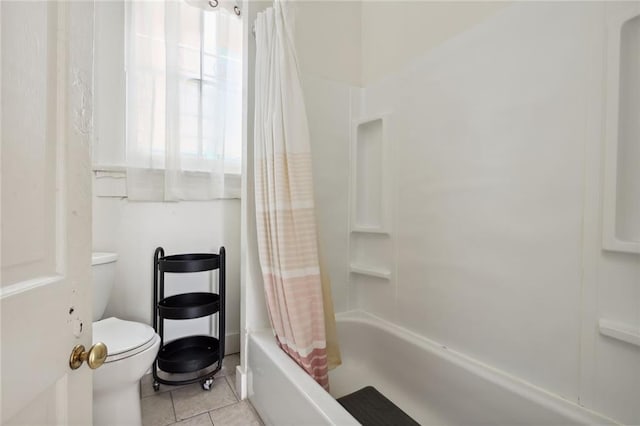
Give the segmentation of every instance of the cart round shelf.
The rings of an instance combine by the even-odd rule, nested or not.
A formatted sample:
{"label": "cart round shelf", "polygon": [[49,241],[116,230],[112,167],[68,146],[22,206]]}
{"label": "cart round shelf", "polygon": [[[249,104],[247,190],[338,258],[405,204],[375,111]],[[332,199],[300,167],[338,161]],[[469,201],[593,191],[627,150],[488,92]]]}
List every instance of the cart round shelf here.
{"label": "cart round shelf", "polygon": [[[154,313],[153,320],[153,327],[160,337],[162,343],[152,369],[154,380],[154,390],[159,390],[159,384],[174,385],[182,385],[200,381],[204,389],[210,386],[210,379],[221,369],[225,351],[225,335],[225,248],[220,246],[219,253],[201,253],[179,254],[166,256],[163,247],[157,247],[154,253],[153,296]],[[165,273],[190,273],[217,270],[217,292],[185,292],[165,297]],[[208,335],[185,336],[169,342],[165,342],[165,320],[184,320],[208,317],[217,315],[217,330],[215,334],[218,338]],[[162,371],[169,374],[176,373],[178,376],[162,377],[158,373]],[[183,373],[190,373],[187,378],[177,377]],[[209,289],[214,285],[209,280]]]}
{"label": "cart round shelf", "polygon": [[192,319],[210,315],[219,311],[220,305],[220,296],[214,293],[194,292],[175,295],[165,298],[158,303],[158,311],[161,318],[178,320],[179,319]]}
{"label": "cart round shelf", "polygon": [[165,272],[185,273],[186,272],[198,272],[212,270],[219,268],[220,264],[220,256],[216,254],[204,253],[198,253],[194,254],[186,254],[166,256],[158,259],[158,267],[160,271]]}
{"label": "cart round shelf", "polygon": [[185,373],[194,372],[206,368],[218,360],[218,353],[219,343],[218,339],[208,336],[190,336],[175,340],[163,346],[159,352],[157,359],[158,367],[163,371],[170,373]]}

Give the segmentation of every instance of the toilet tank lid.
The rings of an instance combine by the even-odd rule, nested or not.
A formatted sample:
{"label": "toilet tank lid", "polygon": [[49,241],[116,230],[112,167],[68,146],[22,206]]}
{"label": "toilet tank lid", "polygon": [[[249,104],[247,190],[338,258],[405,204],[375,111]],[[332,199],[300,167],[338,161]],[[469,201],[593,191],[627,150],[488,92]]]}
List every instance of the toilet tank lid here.
{"label": "toilet tank lid", "polygon": [[118,255],[116,253],[100,252],[93,252],[92,255],[92,265],[97,265],[114,262],[118,259]]}

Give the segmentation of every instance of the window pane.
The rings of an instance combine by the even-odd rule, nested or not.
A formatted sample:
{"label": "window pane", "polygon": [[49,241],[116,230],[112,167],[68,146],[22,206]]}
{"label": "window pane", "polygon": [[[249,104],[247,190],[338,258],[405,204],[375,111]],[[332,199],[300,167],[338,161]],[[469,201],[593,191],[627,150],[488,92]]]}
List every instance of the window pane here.
{"label": "window pane", "polygon": [[196,116],[200,114],[200,79],[186,79],[188,80],[183,80],[180,86],[180,108],[181,114]]}
{"label": "window pane", "polygon": [[[149,153],[153,167],[164,167],[164,158],[167,147],[166,132],[166,112],[177,114],[178,142],[181,158],[180,165],[191,170],[211,170],[216,160],[229,160],[232,169],[239,172],[241,153],[242,111],[242,21],[236,17],[222,13],[208,13],[181,1],[178,6],[167,7],[167,2],[132,2],[134,10],[130,42],[135,54],[134,67],[127,71],[134,74],[134,110],[127,112],[135,122],[136,148]],[[178,91],[177,97],[170,92],[172,105],[166,108],[166,79],[176,79]],[[174,45],[168,46],[165,37],[165,31],[170,32],[169,40],[174,40]],[[175,17],[165,17],[165,8],[174,11]],[[168,58],[177,58],[175,63],[166,64]],[[167,65],[174,69],[167,71]]]}

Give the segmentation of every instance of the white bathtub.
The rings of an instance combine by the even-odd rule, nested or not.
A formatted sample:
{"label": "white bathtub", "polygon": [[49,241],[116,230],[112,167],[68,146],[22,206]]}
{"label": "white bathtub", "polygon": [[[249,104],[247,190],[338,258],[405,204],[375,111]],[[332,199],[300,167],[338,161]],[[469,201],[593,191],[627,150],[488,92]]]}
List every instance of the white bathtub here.
{"label": "white bathtub", "polygon": [[611,420],[587,410],[580,406],[493,369],[392,324],[359,312],[338,315],[338,331],[344,364],[330,373],[331,396],[327,393],[300,369],[286,354],[279,350],[270,332],[260,332],[249,335],[248,354],[248,393],[250,399],[267,425],[353,425],[358,424],[334,399],[369,385],[373,386],[422,425],[554,425],[581,424],[615,424]]}

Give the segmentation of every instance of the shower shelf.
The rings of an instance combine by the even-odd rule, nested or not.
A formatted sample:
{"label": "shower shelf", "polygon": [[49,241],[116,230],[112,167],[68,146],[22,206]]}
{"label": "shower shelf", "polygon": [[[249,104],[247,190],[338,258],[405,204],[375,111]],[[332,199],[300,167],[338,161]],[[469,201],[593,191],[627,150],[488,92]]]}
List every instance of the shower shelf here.
{"label": "shower shelf", "polygon": [[[181,385],[200,381],[203,389],[209,390],[213,381],[213,376],[221,369],[224,354],[225,318],[225,249],[221,246],[219,254],[201,253],[164,256],[164,248],[158,247],[154,254],[154,312],[153,325],[161,340],[161,347],[152,368],[154,380],[153,387],[156,392],[161,384],[172,385]],[[193,273],[218,270],[218,293],[208,292],[189,292],[165,297],[164,273]],[[185,320],[208,316],[218,314],[217,337],[201,335],[183,337],[164,343],[164,320]],[[159,376],[159,372],[171,374],[191,374],[186,378]]]}
{"label": "shower shelf", "polygon": [[391,279],[391,272],[388,270],[380,268],[375,268],[367,266],[351,263],[350,266],[350,272],[356,274],[370,276],[384,279],[389,280]]}
{"label": "shower shelf", "polygon": [[362,227],[356,227],[350,230],[351,233],[372,234],[377,234],[388,235],[390,234],[388,230],[376,227],[364,227],[360,226]]}
{"label": "shower shelf", "polygon": [[599,319],[599,330],[601,334],[636,346],[640,346],[640,329],[605,319]]}

